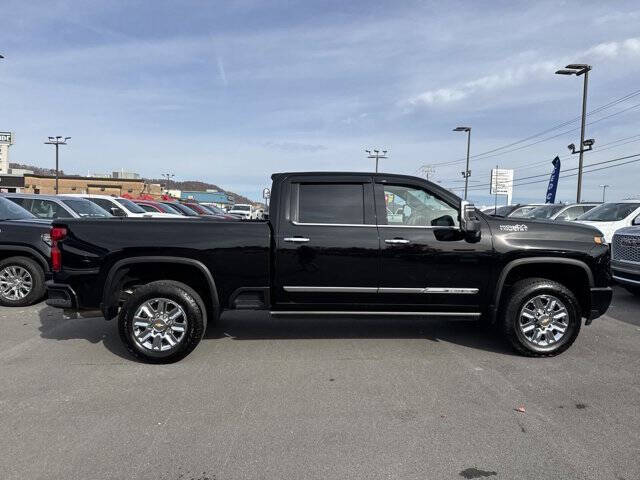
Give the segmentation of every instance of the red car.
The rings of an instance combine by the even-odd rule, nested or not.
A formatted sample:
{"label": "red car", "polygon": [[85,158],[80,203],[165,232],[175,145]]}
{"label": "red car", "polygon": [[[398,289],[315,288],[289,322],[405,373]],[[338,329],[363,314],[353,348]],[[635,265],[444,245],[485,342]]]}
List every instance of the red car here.
{"label": "red car", "polygon": [[216,207],[205,205],[200,204],[192,202],[184,202],[183,205],[185,205],[199,213],[201,215],[213,216],[218,218],[229,219],[235,219],[236,217],[231,216],[222,211]]}
{"label": "red car", "polygon": [[145,210],[151,212],[155,212],[166,213],[176,215],[184,215],[181,211],[163,203],[158,202],[151,200],[133,200],[134,204],[135,203]]}

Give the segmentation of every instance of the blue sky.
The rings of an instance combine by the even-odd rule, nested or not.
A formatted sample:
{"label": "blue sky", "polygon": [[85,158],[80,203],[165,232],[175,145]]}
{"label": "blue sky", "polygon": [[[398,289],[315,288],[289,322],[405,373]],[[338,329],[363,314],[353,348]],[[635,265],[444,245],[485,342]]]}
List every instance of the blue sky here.
{"label": "blue sky", "polygon": [[[451,132],[456,125],[472,125],[472,155],[514,142],[580,115],[581,79],[554,75],[553,71],[573,61],[593,64],[588,105],[592,109],[640,89],[640,5],[636,2],[487,2],[265,1],[243,0],[235,2],[193,1],[4,1],[0,51],[6,58],[0,62],[0,130],[12,130],[17,134],[10,161],[53,167],[53,151],[42,143],[50,134],[73,137],[62,153],[62,167],[68,172],[132,170],[153,178],[170,171],[179,179],[203,179],[257,199],[273,171],[298,170],[370,170],[373,166],[362,150],[372,147],[388,148],[391,157],[382,164],[384,171],[414,174],[421,165],[456,161],[465,155],[465,134]],[[591,116],[591,121],[628,109],[587,127],[587,136],[596,138],[596,150],[585,155],[585,164],[640,152],[640,141],[597,152],[599,145],[640,134],[640,95]],[[516,167],[516,177],[547,173],[554,155],[566,155],[566,144],[579,142],[578,130],[505,155],[472,160],[472,184],[487,184],[491,166]],[[640,163],[585,175],[584,199],[600,198],[599,184],[610,183],[609,198],[621,198],[639,192]],[[546,183],[515,187],[515,201],[543,201]],[[448,186],[460,186],[461,164],[437,166],[435,177]],[[561,179],[557,199],[570,200],[575,197],[575,177]],[[478,203],[490,203],[485,190],[476,190],[471,198]],[[577,166],[577,155],[564,159],[564,169]],[[547,136],[578,126],[576,122]],[[531,165],[548,159],[549,165]]]}

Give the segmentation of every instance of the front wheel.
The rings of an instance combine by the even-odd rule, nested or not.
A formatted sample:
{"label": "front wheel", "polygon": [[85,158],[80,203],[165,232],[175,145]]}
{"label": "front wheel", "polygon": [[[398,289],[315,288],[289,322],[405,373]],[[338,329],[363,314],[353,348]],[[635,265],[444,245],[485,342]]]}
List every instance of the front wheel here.
{"label": "front wheel", "polygon": [[118,320],[120,336],[130,352],[136,357],[150,363],[171,363],[182,359],[195,349],[204,334],[206,327],[205,317],[199,306],[202,302],[194,290],[178,282],[170,281],[157,281],[137,288],[124,304],[119,314]]}
{"label": "front wheel", "polygon": [[538,278],[533,278],[520,281],[514,284],[503,310],[502,323],[503,332],[515,350],[524,355],[531,356],[551,356],[559,354],[569,348],[577,338],[581,325],[580,309],[576,297],[570,290],[560,283],[550,280]]}

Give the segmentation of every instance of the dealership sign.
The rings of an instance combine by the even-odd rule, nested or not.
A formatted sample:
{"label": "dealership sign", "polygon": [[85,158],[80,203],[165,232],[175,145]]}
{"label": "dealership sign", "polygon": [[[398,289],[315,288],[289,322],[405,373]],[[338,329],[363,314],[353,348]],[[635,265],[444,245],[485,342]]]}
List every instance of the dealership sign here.
{"label": "dealership sign", "polygon": [[502,169],[496,168],[491,170],[490,195],[508,195],[507,203],[510,204],[513,191],[513,187],[514,169]]}
{"label": "dealership sign", "polygon": [[13,136],[12,132],[0,132],[0,144],[6,144],[10,145],[13,144]]}

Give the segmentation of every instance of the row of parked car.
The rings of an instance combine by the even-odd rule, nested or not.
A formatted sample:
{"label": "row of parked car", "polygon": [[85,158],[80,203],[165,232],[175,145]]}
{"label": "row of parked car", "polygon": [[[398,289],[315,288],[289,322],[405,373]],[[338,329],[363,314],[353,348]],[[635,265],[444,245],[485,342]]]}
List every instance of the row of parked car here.
{"label": "row of parked car", "polygon": [[210,216],[225,219],[262,219],[263,215],[260,210],[254,209],[252,205],[235,204],[228,212],[214,205],[202,204],[193,201],[179,202],[175,200],[165,200],[133,199],[95,194],[71,194],[49,195],[10,193],[3,196],[27,210],[37,218],[50,220],[55,219],[91,217],[95,218],[112,216],[125,217],[161,217],[168,218]]}

